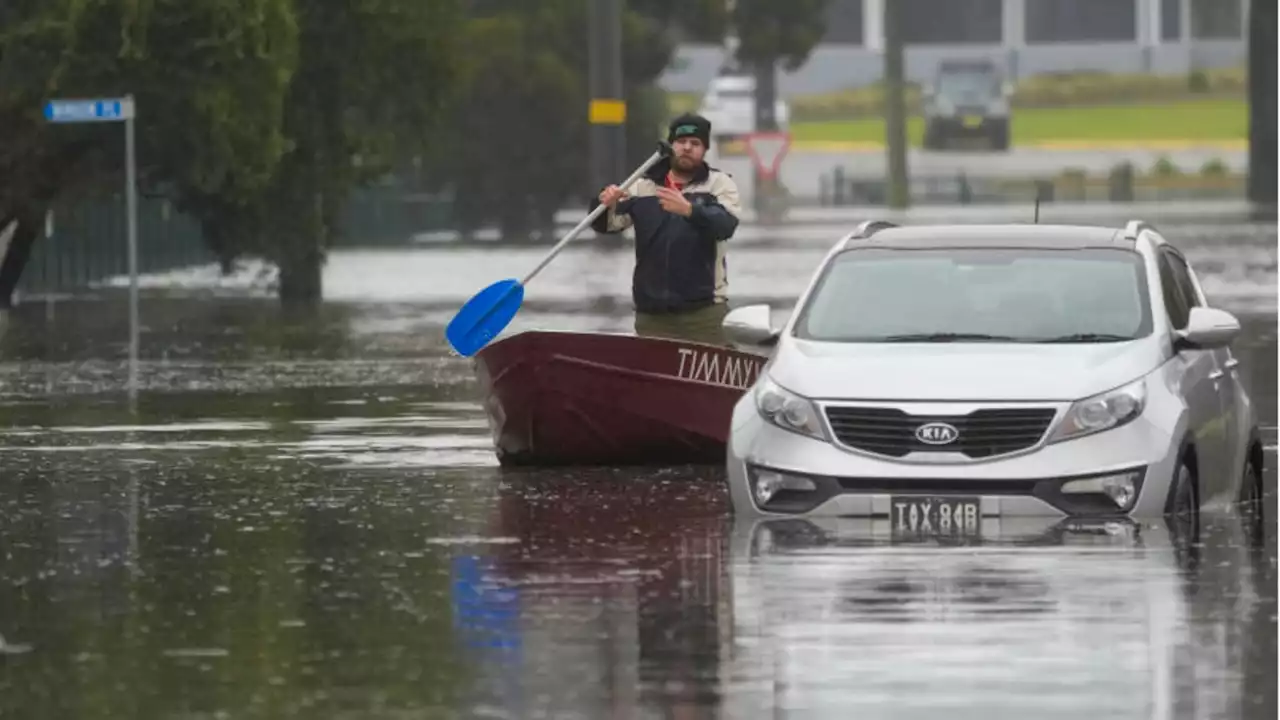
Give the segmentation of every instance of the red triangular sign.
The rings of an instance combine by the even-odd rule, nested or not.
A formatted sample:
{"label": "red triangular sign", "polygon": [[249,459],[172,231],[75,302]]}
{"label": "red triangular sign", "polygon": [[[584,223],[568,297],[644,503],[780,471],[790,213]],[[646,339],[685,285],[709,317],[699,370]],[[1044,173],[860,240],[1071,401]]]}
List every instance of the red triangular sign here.
{"label": "red triangular sign", "polygon": [[791,137],[789,133],[783,132],[761,132],[747,135],[745,140],[748,151],[759,173],[767,177],[776,175],[779,167],[789,148]]}

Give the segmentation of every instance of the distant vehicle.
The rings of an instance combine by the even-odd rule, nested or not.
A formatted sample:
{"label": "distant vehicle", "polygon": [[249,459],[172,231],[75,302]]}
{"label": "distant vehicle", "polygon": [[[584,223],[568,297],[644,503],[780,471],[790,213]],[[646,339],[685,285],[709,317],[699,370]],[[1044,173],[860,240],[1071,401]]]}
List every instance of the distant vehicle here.
{"label": "distant vehicle", "polygon": [[[755,102],[756,81],[753,75],[732,73],[717,76],[710,84],[698,111],[712,123],[713,144],[741,138],[756,131]],[[775,117],[779,130],[786,129],[789,122],[789,105],[779,97],[775,105]]]}
{"label": "distant vehicle", "polygon": [[1235,316],[1209,305],[1187,258],[1150,226],[1135,220],[1122,228],[1007,224],[900,227],[885,222],[867,223],[838,242],[821,262],[783,330],[772,330],[767,304],[735,308],[723,323],[733,342],[773,347],[767,365],[734,409],[727,454],[727,480],[735,512],[750,517],[886,517],[894,528],[912,534],[926,527],[980,537],[984,518],[1172,518],[1198,528],[1200,509],[1241,503],[1247,515],[1261,513],[1263,450],[1255,407],[1231,347],[1241,328]]}
{"label": "distant vehicle", "polygon": [[925,123],[924,148],[929,149],[946,149],[957,139],[986,138],[994,150],[1008,150],[1010,145],[1010,99],[1012,95],[1012,86],[1004,80],[1002,71],[995,63],[988,60],[951,60],[940,63],[934,83],[923,90],[922,107]]}

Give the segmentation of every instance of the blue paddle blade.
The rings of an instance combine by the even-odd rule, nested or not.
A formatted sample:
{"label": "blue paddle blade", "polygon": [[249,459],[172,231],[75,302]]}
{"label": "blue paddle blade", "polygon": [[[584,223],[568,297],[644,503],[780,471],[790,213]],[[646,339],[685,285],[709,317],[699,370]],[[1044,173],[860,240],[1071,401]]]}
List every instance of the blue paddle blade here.
{"label": "blue paddle blade", "polygon": [[456,352],[465,357],[472,356],[486,345],[503,330],[521,307],[524,291],[523,286],[515,279],[506,279],[494,283],[478,293],[462,306],[446,328],[446,338]]}

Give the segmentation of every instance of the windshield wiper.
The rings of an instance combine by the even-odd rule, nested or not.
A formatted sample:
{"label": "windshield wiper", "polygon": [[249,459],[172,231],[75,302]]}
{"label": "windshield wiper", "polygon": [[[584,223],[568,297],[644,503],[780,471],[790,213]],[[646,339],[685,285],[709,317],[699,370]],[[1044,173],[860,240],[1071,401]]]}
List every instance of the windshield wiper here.
{"label": "windshield wiper", "polygon": [[1118,342],[1134,340],[1134,337],[1107,333],[1076,333],[1060,336],[1041,339],[1032,341],[1038,343],[1082,343],[1105,342]]}
{"label": "windshield wiper", "polygon": [[886,336],[877,340],[884,342],[953,342],[976,341],[999,342],[1011,342],[1016,340],[1012,337],[977,333],[952,333],[940,332],[936,333],[903,334]]}

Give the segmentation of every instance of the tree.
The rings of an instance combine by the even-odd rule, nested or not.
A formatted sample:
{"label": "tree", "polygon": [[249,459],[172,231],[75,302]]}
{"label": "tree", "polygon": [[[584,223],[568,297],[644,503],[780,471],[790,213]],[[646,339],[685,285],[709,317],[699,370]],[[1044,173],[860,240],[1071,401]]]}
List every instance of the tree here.
{"label": "tree", "polygon": [[828,0],[792,0],[782,3],[772,0],[734,0],[734,11],[730,21],[738,41],[736,59],[755,72],[757,79],[756,99],[758,127],[763,130],[776,130],[775,110],[777,97],[776,74],[779,63],[788,71],[794,71],[803,65],[825,32],[825,23]]}
{"label": "tree", "polygon": [[[584,205],[592,190],[587,175],[587,0],[488,0],[472,3],[467,45],[473,50],[466,95],[454,109],[451,151],[433,159],[436,182],[454,187],[457,213],[464,234],[494,221],[505,239],[552,235],[554,214],[568,201]],[[665,0],[653,3],[628,3],[623,19],[624,88],[628,101],[628,157],[637,163],[651,153],[661,107],[651,91],[653,82],[668,64],[674,47],[670,20],[680,4]]]}
{"label": "tree", "polygon": [[[756,129],[763,131],[777,130],[777,72],[779,64],[788,71],[794,71],[803,65],[825,32],[826,8],[829,0],[733,0],[730,35],[737,38],[736,61],[747,71],[755,74]],[[771,201],[777,194],[776,180],[767,183],[757,170],[754,185],[757,189],[753,196],[758,211],[773,207]]]}
{"label": "tree", "polygon": [[219,195],[220,212],[203,218],[205,226],[217,233],[217,223],[225,223],[227,210],[235,209],[236,231],[249,233],[255,240],[238,251],[256,251],[275,263],[280,270],[279,295],[285,306],[310,308],[321,300],[321,273],[326,253],[351,189],[385,175],[401,158],[418,154],[437,139],[445,107],[457,87],[463,0],[294,0],[299,32],[299,64],[289,86],[284,108],[283,127],[288,146],[265,192],[251,196],[243,203],[228,203],[226,195]]}
{"label": "tree", "polygon": [[25,182],[0,184],[0,229],[17,220],[14,238],[0,268],[0,303],[8,304],[50,205],[59,197],[92,188],[108,178],[118,188],[122,151],[120,126],[49,126],[41,115],[44,102],[51,97],[115,96],[133,93],[138,107],[138,158],[142,185],[173,196],[180,204],[216,193],[238,198],[264,187],[285,147],[280,125],[284,94],[292,71],[297,41],[289,0],[156,0],[146,3],[122,3],[109,0],[23,0],[4,4],[0,18],[0,177],[21,177]]}

